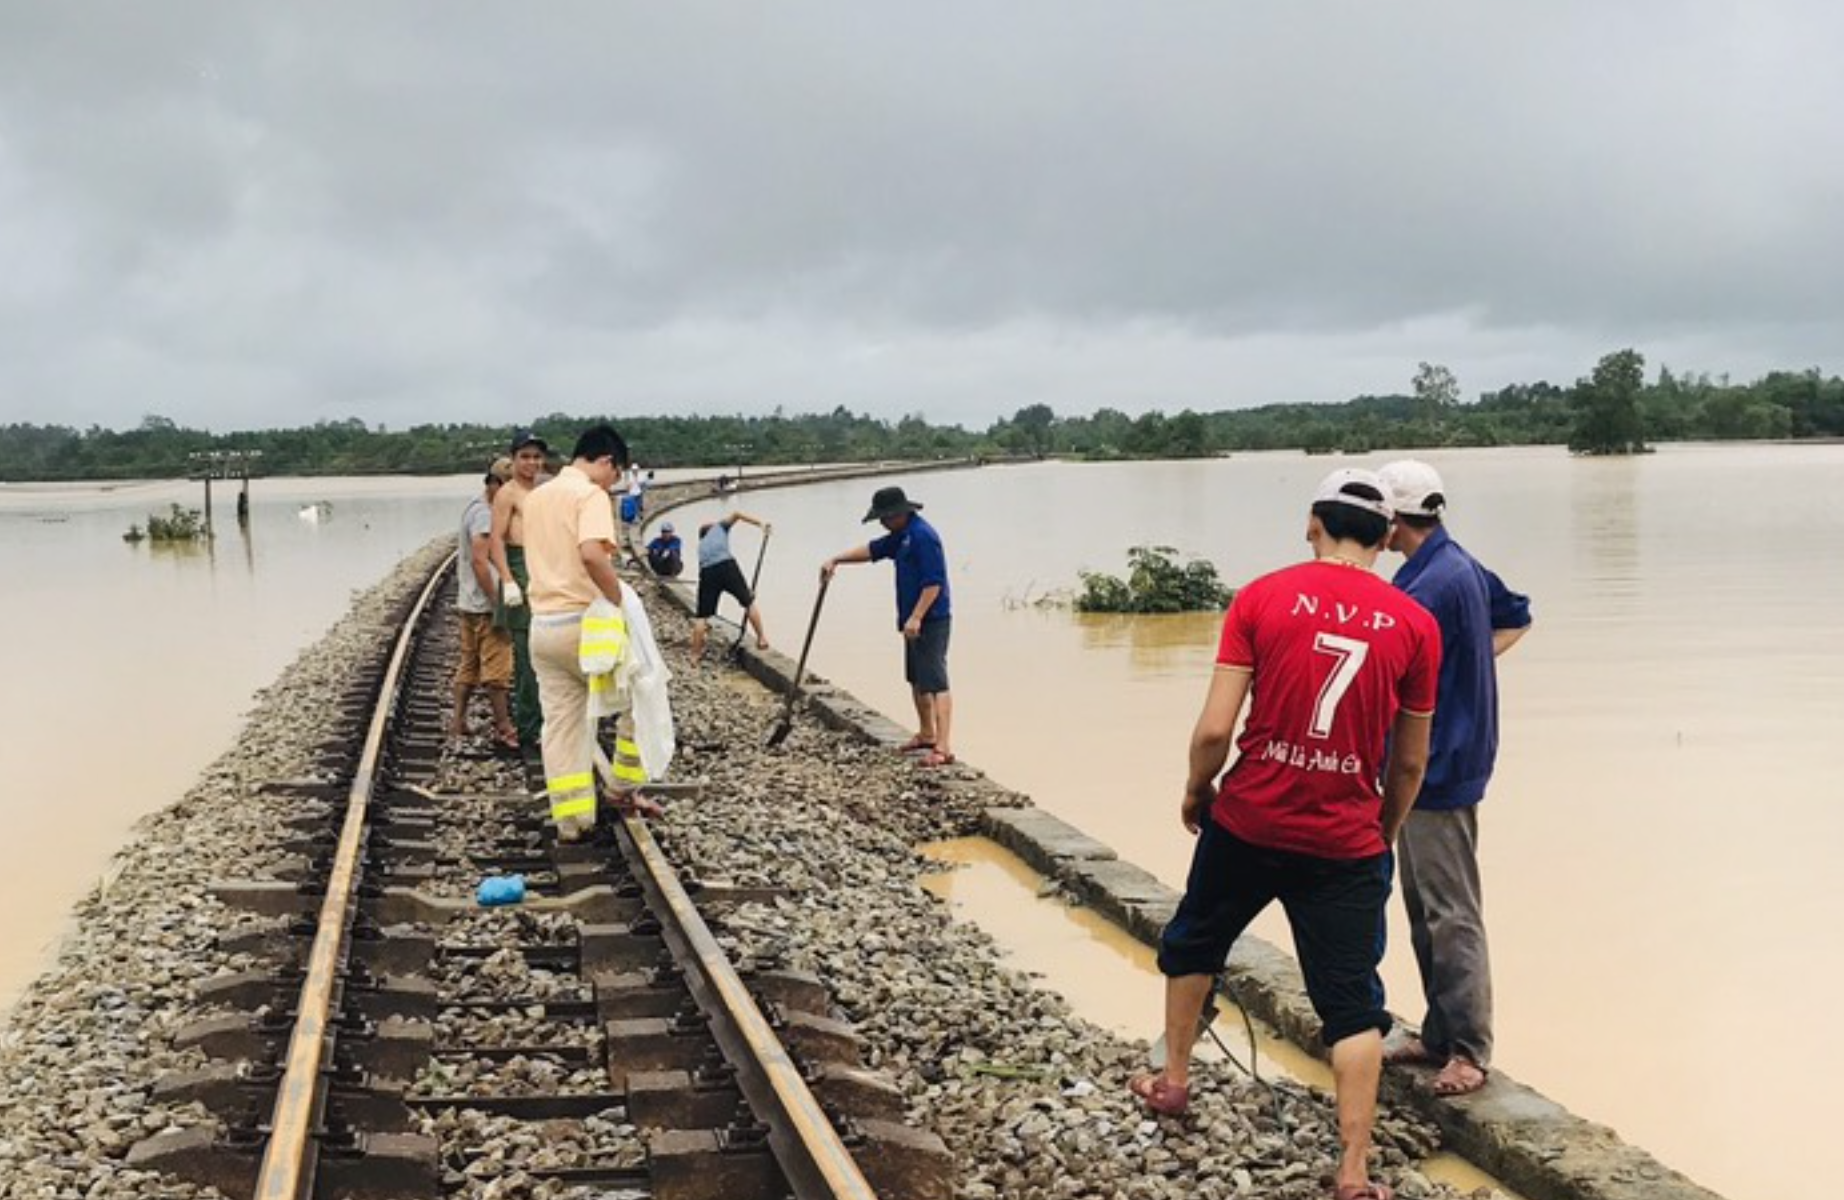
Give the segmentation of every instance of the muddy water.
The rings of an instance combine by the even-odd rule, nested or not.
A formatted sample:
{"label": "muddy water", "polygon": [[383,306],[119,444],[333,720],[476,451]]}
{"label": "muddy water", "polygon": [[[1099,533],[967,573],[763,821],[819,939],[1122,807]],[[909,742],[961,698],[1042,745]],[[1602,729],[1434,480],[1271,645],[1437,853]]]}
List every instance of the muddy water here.
{"label": "muddy water", "polygon": [[[377,581],[404,556],[457,522],[474,479],[432,480],[259,480],[254,484],[248,529],[237,526],[232,488],[213,487],[218,535],[209,546],[178,548],[125,544],[121,532],[174,502],[201,504],[199,484],[0,488],[0,540],[8,565],[0,590],[0,628],[7,631],[8,686],[0,690],[0,822],[10,851],[0,890],[8,931],[0,957],[0,1008],[34,974],[73,902],[95,883],[134,820],[177,799],[232,738],[255,690],[271,683],[294,656],[346,611],[352,591]],[[303,505],[331,502],[311,523],[299,517]]]}
{"label": "muddy water", "polygon": [[[1844,825],[1829,749],[1844,726],[1844,608],[1831,596],[1844,565],[1844,510],[1824,500],[1844,474],[1844,446],[1675,447],[1636,461],[1579,461],[1546,449],[1430,454],[1448,479],[1455,535],[1534,599],[1538,629],[1502,663],[1504,725],[1499,773],[1481,819],[1503,1067],[1730,1196],[1772,1200],[1817,1174],[1833,1100],[1823,1086],[1844,1070],[1844,1047],[1822,1036],[1843,971],[1834,926],[1844,911],[1844,877],[1831,860]],[[1330,466],[1382,461],[1271,455],[1190,464],[1048,465],[914,476],[903,481],[943,532],[951,560],[957,616],[952,657],[960,753],[1177,885],[1191,846],[1174,818],[1186,741],[1209,672],[1216,622],[1210,618],[1085,619],[1029,606],[1045,590],[1073,584],[1079,568],[1121,569],[1125,547],[1152,540],[1210,556],[1233,582],[1300,558],[1309,488]],[[862,539],[869,484],[843,484],[742,496],[742,504],[777,523],[762,584],[771,637],[796,651],[812,604],[817,560]],[[846,567],[830,592],[813,653],[815,668],[896,717],[909,712],[887,567]],[[1399,920],[1385,973],[1394,1007],[1419,1016],[1415,972]],[[1127,975],[1095,970],[1069,985],[1084,1010],[1138,995]],[[735,538],[746,564],[754,560],[753,532]],[[1285,925],[1270,919],[1260,931],[1285,945]]]}

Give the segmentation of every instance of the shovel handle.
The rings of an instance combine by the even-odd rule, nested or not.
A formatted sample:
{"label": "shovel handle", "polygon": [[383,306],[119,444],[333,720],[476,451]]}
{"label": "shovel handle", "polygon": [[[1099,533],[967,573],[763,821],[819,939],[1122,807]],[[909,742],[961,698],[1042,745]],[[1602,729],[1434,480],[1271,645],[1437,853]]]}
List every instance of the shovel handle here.
{"label": "shovel handle", "polygon": [[[764,530],[749,584],[749,590],[752,602],[755,600],[769,539],[772,535],[769,530]],[[739,620],[739,631],[729,650],[733,656],[739,652],[748,630],[747,605],[743,615]]]}
{"label": "shovel handle", "polygon": [[822,575],[793,681],[790,687],[787,699],[787,716],[791,717],[803,678],[809,654],[816,630],[822,607],[830,582],[830,576]]}

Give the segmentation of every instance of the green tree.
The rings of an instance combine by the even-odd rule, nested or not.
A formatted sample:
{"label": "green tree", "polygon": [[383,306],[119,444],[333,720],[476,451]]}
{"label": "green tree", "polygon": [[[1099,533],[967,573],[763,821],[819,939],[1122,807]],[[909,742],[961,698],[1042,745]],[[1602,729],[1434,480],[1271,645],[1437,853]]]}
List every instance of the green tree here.
{"label": "green tree", "polygon": [[1579,381],[1575,390],[1576,421],[1569,442],[1570,450],[1597,455],[1641,453],[1645,451],[1643,418],[1640,406],[1640,397],[1644,382],[1644,357],[1631,348],[1605,355],[1597,364],[1590,379]]}
{"label": "green tree", "polygon": [[1431,426],[1439,426],[1460,398],[1460,388],[1456,377],[1448,367],[1423,361],[1419,363],[1412,381],[1413,391],[1422,419]]}

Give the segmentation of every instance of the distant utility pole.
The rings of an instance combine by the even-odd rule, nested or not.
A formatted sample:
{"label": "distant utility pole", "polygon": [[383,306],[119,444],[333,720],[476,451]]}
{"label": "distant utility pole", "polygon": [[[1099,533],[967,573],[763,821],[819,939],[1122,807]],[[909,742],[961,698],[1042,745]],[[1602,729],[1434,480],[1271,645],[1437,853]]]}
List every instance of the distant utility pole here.
{"label": "distant utility pole", "polygon": [[240,479],[241,485],[237,503],[237,519],[240,526],[247,526],[249,515],[249,488],[253,463],[263,455],[260,449],[244,450],[231,449],[194,452],[188,455],[192,463],[191,477],[204,481],[204,517],[207,533],[212,532],[213,516],[211,484],[214,478],[229,479]]}

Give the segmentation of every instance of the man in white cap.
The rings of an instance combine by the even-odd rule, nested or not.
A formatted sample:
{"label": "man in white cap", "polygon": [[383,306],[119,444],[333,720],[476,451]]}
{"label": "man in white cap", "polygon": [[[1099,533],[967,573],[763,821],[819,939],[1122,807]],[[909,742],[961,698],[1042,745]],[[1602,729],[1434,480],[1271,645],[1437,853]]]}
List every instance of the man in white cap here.
{"label": "man in white cap", "polygon": [[1427,1007],[1420,1034],[1389,1050],[1388,1061],[1427,1063],[1439,1067],[1431,1087],[1440,1095],[1465,1095],[1485,1086],[1493,1042],[1491,981],[1477,852],[1477,809],[1493,772],[1498,740],[1498,703],[1495,659],[1523,636],[1532,622],[1528,598],[1509,589],[1450,537],[1442,521],[1447,502],[1441,476],[1427,463],[1402,459],[1381,469],[1396,513],[1388,547],[1406,557],[1393,583],[1428,609],[1440,627],[1442,650],[1438,703],[1425,782],[1403,829],[1399,849],[1404,900]]}
{"label": "man in white cap", "polygon": [[[1382,1038],[1391,1025],[1379,972],[1392,867],[1390,848],[1422,783],[1439,669],[1439,628],[1424,608],[1371,572],[1392,525],[1384,482],[1369,471],[1339,470],[1326,477],[1314,494],[1306,534],[1314,559],[1265,575],[1239,590],[1224,620],[1213,679],[1191,741],[1181,821],[1198,838],[1183,900],[1162,934],[1158,962],[1166,981],[1164,1068],[1131,1081],[1132,1092],[1153,1112],[1175,1116],[1189,1107],[1189,1056],[1197,1037],[1200,1012],[1237,936],[1275,899],[1284,905],[1334,1074],[1342,1153],[1335,1180],[1336,1200],[1380,1200],[1390,1192],[1369,1180],[1367,1166],[1382,1058]],[[1235,762],[1222,772],[1245,702],[1250,710]]]}

